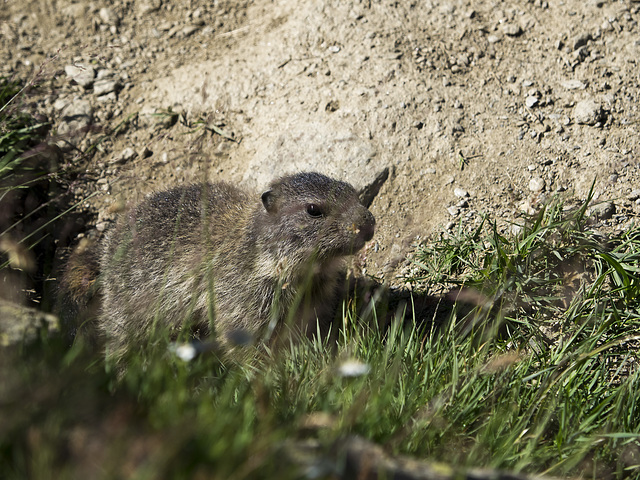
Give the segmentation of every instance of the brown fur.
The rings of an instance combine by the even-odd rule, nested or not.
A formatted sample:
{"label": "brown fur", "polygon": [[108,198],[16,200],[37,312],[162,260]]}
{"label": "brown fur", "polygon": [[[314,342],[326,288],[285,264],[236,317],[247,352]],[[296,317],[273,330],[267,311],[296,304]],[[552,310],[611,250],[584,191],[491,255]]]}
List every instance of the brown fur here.
{"label": "brown fur", "polygon": [[359,202],[356,191],[351,186],[316,173],[302,173],[275,180],[261,199],[226,183],[218,183],[180,187],[153,195],[122,216],[104,241],[100,260],[102,301],[99,323],[108,340],[109,353],[119,358],[126,350],[128,345],[143,341],[153,327],[160,327],[176,331],[187,325],[205,335],[213,331],[221,344],[227,344],[236,332],[248,333],[256,339],[274,327],[279,328],[288,321],[293,322],[296,331],[306,334],[327,330],[335,314],[343,258],[359,250],[373,236],[375,221],[371,213]]}

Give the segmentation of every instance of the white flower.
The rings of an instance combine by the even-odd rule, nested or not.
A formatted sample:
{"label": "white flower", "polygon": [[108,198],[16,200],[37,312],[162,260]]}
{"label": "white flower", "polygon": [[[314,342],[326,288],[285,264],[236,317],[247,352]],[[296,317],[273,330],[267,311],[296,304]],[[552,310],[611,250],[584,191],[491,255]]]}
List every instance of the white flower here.
{"label": "white flower", "polygon": [[173,342],[170,346],[170,350],[178,357],[182,360],[186,362],[193,360],[196,356],[198,352],[194,345],[190,343],[184,343],[178,344]]}
{"label": "white flower", "polygon": [[348,359],[341,364],[338,368],[338,372],[340,376],[347,377],[354,377],[369,374],[371,367],[367,364],[355,359]]}

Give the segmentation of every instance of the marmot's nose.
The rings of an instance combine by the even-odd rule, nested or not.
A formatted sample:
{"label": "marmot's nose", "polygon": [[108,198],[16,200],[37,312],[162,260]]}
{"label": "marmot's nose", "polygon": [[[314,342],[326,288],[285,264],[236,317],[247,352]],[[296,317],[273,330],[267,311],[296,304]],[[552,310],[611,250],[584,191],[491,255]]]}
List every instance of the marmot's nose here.
{"label": "marmot's nose", "polygon": [[375,231],[375,218],[367,209],[365,218],[363,223],[360,228],[359,236],[366,242],[372,239]]}

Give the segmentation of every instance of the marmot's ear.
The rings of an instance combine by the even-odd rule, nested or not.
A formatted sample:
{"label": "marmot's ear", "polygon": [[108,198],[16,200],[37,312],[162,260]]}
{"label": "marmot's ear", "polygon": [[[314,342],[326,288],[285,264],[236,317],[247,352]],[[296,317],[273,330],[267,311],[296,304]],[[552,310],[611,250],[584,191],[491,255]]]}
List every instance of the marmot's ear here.
{"label": "marmot's ear", "polygon": [[268,190],[263,193],[261,197],[263,205],[267,212],[272,213],[276,211],[276,196],[272,190]]}

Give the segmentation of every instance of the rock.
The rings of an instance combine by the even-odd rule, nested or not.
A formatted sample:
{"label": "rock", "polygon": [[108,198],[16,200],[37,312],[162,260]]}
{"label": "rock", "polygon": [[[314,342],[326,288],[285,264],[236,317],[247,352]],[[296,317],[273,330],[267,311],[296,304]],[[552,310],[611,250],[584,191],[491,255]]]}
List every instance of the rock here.
{"label": "rock", "polygon": [[519,210],[524,213],[528,215],[534,215],[536,212],[535,208],[532,206],[530,201],[529,200],[525,200],[525,201],[518,205]]}
{"label": "rock", "polygon": [[460,198],[467,198],[469,197],[469,193],[465,190],[460,188],[455,188],[454,191],[454,195]]}
{"label": "rock", "polygon": [[93,109],[88,100],[77,100],[69,103],[62,111],[62,124],[59,129],[59,133],[65,134],[66,133],[84,129],[86,127],[91,123],[92,119]]}
{"label": "rock", "polygon": [[202,27],[195,25],[189,25],[185,27],[180,31],[180,35],[182,38],[186,38],[192,35]]}
{"label": "rock", "polygon": [[148,146],[144,146],[143,148],[138,151],[137,155],[141,157],[142,158],[147,158],[153,155],[153,151],[149,149],[149,147]]}
{"label": "rock", "polygon": [[81,3],[72,3],[72,4],[65,6],[61,9],[61,12],[64,16],[76,19],[82,18],[86,13],[86,5]]}
{"label": "rock", "polygon": [[582,33],[573,38],[573,46],[572,50],[575,51],[584,46],[589,42],[592,38],[591,34],[587,33]]}
{"label": "rock", "polygon": [[634,201],[640,198],[640,189],[634,189],[633,191],[628,194],[627,199],[631,201]]}
{"label": "rock", "polygon": [[109,162],[113,164],[118,163],[125,163],[135,158],[137,154],[133,148],[127,147],[121,152],[113,157]]}
{"label": "rock", "polygon": [[602,120],[603,112],[601,105],[592,99],[588,99],[579,102],[574,106],[573,117],[575,122],[579,124],[595,125],[597,123]]}
{"label": "rock", "polygon": [[93,84],[96,72],[95,72],[94,68],[88,65],[77,64],[75,65],[69,65],[65,66],[65,72],[67,76],[76,83],[85,88],[89,88]]}
{"label": "rock", "polygon": [[108,25],[119,26],[120,19],[113,9],[104,7],[99,10],[99,16],[104,24]]}
{"label": "rock", "polygon": [[67,106],[61,111],[61,122],[58,128],[58,133],[63,137],[55,144],[64,151],[68,151],[74,147],[69,140],[76,136],[84,134],[92,122],[93,108],[88,100],[76,99],[69,102]]}
{"label": "rock", "polygon": [[513,37],[516,37],[522,34],[523,32],[522,28],[518,25],[513,24],[509,23],[506,23],[501,26],[502,31],[505,35]]}
{"label": "rock", "polygon": [[117,100],[117,97],[115,91],[111,92],[103,95],[97,96],[97,100],[104,103],[105,102],[113,102]]}
{"label": "rock", "polygon": [[586,85],[582,82],[578,80],[567,80],[569,81],[565,81],[561,82],[561,84],[564,88],[568,90],[581,89],[585,89]]}
{"label": "rock", "polygon": [[96,77],[96,81],[102,80],[109,79],[113,78],[115,75],[114,71],[109,69],[101,69],[97,72]]}
{"label": "rock", "polygon": [[546,185],[545,181],[543,178],[539,177],[534,177],[529,181],[529,185],[528,187],[530,191],[535,192],[539,192],[543,191]]}
{"label": "rock", "polygon": [[596,204],[589,208],[588,215],[593,218],[601,220],[605,220],[609,219],[614,215],[616,211],[614,203],[610,201],[607,201]]}
{"label": "rock", "polygon": [[455,217],[456,216],[459,214],[460,210],[460,209],[458,206],[454,205],[448,207],[447,206],[447,210],[450,215]]}
{"label": "rock", "polygon": [[604,94],[600,97],[603,104],[603,108],[606,110],[610,110],[613,108],[615,101],[615,97],[614,95],[610,93],[605,93],[607,94]]}
{"label": "rock", "polygon": [[572,63],[574,67],[578,64],[584,61],[590,54],[589,49],[585,46],[581,47],[572,53],[573,63]]}
{"label": "rock", "polygon": [[509,228],[509,233],[510,231],[511,235],[516,236],[520,235],[524,230],[524,226],[516,223],[512,223]]}
{"label": "rock", "polygon": [[85,116],[89,117],[93,114],[93,109],[89,101],[80,99],[74,99],[76,100],[69,103],[62,113],[64,118],[74,118],[80,116]]}
{"label": "rock", "polygon": [[535,96],[527,96],[525,100],[525,105],[529,108],[531,108],[535,106],[539,103],[539,99]]}
{"label": "rock", "polygon": [[57,98],[56,99],[53,104],[53,108],[57,111],[61,111],[69,105],[70,101],[71,100],[67,97],[65,96],[61,96]]}
{"label": "rock", "polygon": [[0,346],[5,347],[11,345],[22,344],[33,341],[37,338],[40,330],[43,329],[51,333],[59,332],[59,319],[53,315],[45,313],[38,310],[2,299],[0,299]]}
{"label": "rock", "polygon": [[137,9],[140,16],[143,16],[156,11],[159,10],[162,5],[162,0],[144,0],[137,3]]}
{"label": "rock", "polygon": [[11,17],[12,22],[18,25],[19,25],[28,17],[27,14],[23,13],[20,13]]}
{"label": "rock", "polygon": [[107,78],[102,80],[96,81],[94,84],[94,94],[97,96],[101,96],[116,91],[119,87],[119,82],[116,80]]}

